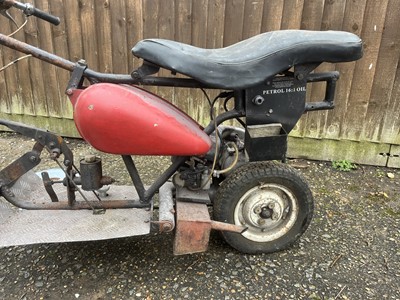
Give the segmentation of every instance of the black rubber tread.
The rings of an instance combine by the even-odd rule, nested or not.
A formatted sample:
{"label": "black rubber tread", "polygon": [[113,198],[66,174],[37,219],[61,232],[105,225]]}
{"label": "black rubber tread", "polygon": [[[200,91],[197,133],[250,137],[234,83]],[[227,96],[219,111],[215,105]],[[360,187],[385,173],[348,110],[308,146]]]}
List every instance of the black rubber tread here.
{"label": "black rubber tread", "polygon": [[242,252],[251,254],[262,253],[269,253],[283,250],[293,245],[306,230],[312,220],[314,206],[313,197],[306,181],[300,173],[288,165],[274,162],[253,162],[242,166],[237,169],[223,181],[217,191],[213,206],[214,219],[223,222],[234,223],[233,217],[235,206],[245,192],[257,185],[261,183],[279,183],[290,189],[297,199],[299,207],[298,217],[295,223],[289,231],[283,236],[274,241],[266,242],[255,242],[248,239],[240,234],[229,232],[221,232],[224,239],[234,248]]}

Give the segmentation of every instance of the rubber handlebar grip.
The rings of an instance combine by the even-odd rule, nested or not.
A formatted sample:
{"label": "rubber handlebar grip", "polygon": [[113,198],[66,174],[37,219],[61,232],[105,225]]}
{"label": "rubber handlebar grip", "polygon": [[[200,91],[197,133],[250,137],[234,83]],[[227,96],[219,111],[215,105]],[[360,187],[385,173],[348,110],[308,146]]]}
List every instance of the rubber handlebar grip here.
{"label": "rubber handlebar grip", "polygon": [[35,8],[33,8],[32,16],[33,15],[54,25],[59,25],[60,23],[60,18],[47,13],[39,9]]}

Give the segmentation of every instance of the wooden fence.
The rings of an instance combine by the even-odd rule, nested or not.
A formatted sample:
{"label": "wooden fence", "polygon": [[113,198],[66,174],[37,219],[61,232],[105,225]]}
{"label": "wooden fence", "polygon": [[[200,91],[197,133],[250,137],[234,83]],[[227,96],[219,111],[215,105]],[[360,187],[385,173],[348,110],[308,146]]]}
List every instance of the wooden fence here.
{"label": "wooden fence", "polygon": [[[74,61],[84,58],[92,69],[104,72],[128,73],[140,63],[130,54],[130,48],[140,39],[156,37],[170,39],[206,48],[214,48],[227,46],[262,32],[283,29],[342,30],[358,34],[363,39],[365,48],[363,59],[352,63],[320,66],[319,70],[339,70],[341,74],[337,89],[335,110],[327,112],[314,112],[304,115],[290,136],[289,155],[319,159],[347,159],[362,163],[400,167],[400,116],[400,32],[399,28],[400,10],[399,0],[170,0],[35,0],[34,5],[61,17],[61,23],[58,28],[31,17],[25,29],[16,34],[17,38]],[[23,121],[69,135],[76,133],[72,120],[72,109],[63,93],[70,74],[34,59],[28,59],[0,73],[0,117]],[[202,124],[208,121],[208,105],[201,92],[184,89],[153,88],[157,93],[186,110]],[[0,66],[22,55],[0,46]],[[323,98],[323,88],[319,83],[308,88],[308,100],[319,100]],[[2,17],[0,24],[1,32],[10,33],[15,29],[11,23]],[[23,19],[17,12],[12,11],[18,22],[22,23]]]}

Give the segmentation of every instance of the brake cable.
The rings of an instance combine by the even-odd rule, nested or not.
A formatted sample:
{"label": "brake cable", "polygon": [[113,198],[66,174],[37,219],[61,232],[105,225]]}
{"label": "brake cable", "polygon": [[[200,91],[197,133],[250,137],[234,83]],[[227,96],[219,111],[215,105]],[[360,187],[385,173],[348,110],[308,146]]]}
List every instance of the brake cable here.
{"label": "brake cable", "polygon": [[[10,37],[11,37],[17,33],[27,24],[28,20],[26,17],[25,20],[23,24],[16,29],[18,30],[16,30],[7,36]],[[16,22],[15,24],[17,25]]]}
{"label": "brake cable", "polygon": [[31,54],[27,55],[26,55],[19,58],[0,68],[0,72],[4,71],[6,69],[19,61],[23,60],[24,59],[28,58],[32,56]]}
{"label": "brake cable", "polygon": [[[29,54],[16,59],[15,60],[0,68],[0,72],[1,72],[7,69],[7,68],[20,61],[27,58],[32,57],[32,56],[33,55]],[[26,17],[24,23],[15,30],[15,31],[8,35],[8,37],[11,37],[17,33],[27,24],[28,20]],[[5,16],[9,19],[17,26],[19,25],[16,22],[6,10],[3,10],[2,9],[1,14]]]}

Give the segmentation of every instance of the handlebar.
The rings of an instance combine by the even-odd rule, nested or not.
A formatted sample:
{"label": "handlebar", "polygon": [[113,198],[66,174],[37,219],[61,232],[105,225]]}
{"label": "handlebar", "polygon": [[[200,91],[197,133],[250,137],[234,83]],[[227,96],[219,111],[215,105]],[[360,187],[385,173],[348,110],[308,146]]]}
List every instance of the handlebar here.
{"label": "handlebar", "polygon": [[54,25],[59,25],[60,21],[59,17],[57,17],[41,10],[36,8],[31,4],[27,3],[23,3],[13,0],[0,0],[0,7],[3,6],[7,7],[12,6],[16,8],[21,10],[26,16],[30,16],[32,15],[48,22]]}

